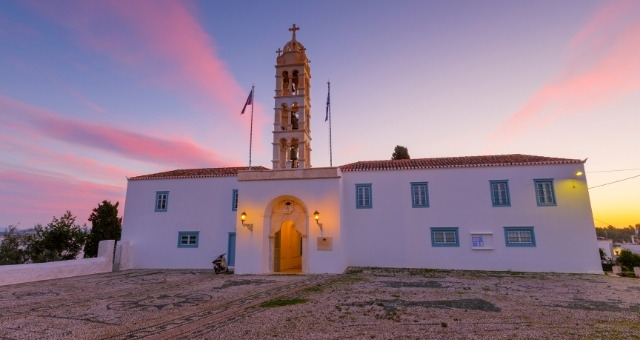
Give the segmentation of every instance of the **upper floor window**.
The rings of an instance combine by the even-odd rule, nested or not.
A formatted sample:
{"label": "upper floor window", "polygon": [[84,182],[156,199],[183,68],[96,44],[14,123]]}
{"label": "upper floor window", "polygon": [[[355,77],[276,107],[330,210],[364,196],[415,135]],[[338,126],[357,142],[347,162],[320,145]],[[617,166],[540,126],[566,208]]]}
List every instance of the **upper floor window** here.
{"label": "upper floor window", "polygon": [[505,240],[506,246],[511,247],[535,247],[536,245],[534,232],[533,227],[504,227],[505,233]]}
{"label": "upper floor window", "polygon": [[169,192],[167,191],[157,191],[156,193],[155,206],[155,211],[158,212],[163,212],[167,211],[168,203],[168,196]]}
{"label": "upper floor window", "polygon": [[237,210],[238,202],[238,189],[233,189],[232,192],[232,211],[236,211]]}
{"label": "upper floor window", "polygon": [[429,207],[428,190],[428,182],[411,182],[412,208],[418,208]]}
{"label": "upper floor window", "polygon": [[180,231],[178,237],[178,247],[181,248],[197,248],[198,246],[199,236],[199,232],[197,231]]}
{"label": "upper floor window", "polygon": [[458,228],[444,227],[439,227],[437,228],[431,228],[431,239],[433,247],[459,247]]}
{"label": "upper floor window", "polygon": [[556,200],[554,192],[553,179],[536,179],[534,181],[536,194],[537,204],[539,206],[556,206]]}
{"label": "upper floor window", "polygon": [[508,182],[507,180],[491,180],[490,183],[492,206],[497,207],[510,206],[510,200]]}
{"label": "upper floor window", "polygon": [[372,208],[372,184],[356,184],[356,208],[360,209],[363,208]]}

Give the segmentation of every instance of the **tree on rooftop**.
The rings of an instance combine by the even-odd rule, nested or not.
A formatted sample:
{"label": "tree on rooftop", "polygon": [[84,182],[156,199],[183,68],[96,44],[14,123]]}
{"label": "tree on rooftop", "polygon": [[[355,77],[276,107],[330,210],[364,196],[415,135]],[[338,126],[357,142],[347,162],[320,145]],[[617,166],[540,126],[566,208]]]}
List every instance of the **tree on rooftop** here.
{"label": "tree on rooftop", "polygon": [[407,148],[403,146],[397,145],[394,150],[393,154],[392,155],[392,160],[406,159],[410,159],[409,153]]}
{"label": "tree on rooftop", "polygon": [[94,208],[88,220],[92,223],[92,227],[88,236],[84,250],[85,254],[85,258],[92,257],[97,257],[98,253],[98,246],[100,241],[105,240],[120,240],[122,228],[122,218],[118,217],[118,210],[119,202],[113,204],[109,201],[105,200],[95,208]]}

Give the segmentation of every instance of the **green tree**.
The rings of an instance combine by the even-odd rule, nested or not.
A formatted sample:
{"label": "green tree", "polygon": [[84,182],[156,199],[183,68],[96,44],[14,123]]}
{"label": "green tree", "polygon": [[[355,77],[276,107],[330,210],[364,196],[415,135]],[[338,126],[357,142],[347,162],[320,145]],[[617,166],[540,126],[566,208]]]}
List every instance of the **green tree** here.
{"label": "green tree", "polygon": [[601,248],[599,248],[599,253],[601,261],[601,262],[605,262],[607,259],[605,251]]}
{"label": "green tree", "polygon": [[636,254],[629,250],[623,248],[620,252],[616,261],[618,265],[622,267],[626,270],[633,270],[633,267],[640,267],[640,255]]}
{"label": "green tree", "polygon": [[609,226],[605,227],[596,227],[596,233],[598,237],[605,237],[613,240],[613,241],[618,243],[629,242],[631,241],[631,235],[636,234],[636,227],[629,226],[625,228],[617,228],[613,226]]}
{"label": "green tree", "polygon": [[40,225],[34,226],[35,234],[27,236],[27,254],[32,262],[37,263],[75,259],[84,246],[87,235],[86,227],[81,228],[80,226],[75,224],[76,217],[72,215],[70,211],[66,211],[66,213],[59,219],[54,216],[52,221],[44,227]]}
{"label": "green tree", "polygon": [[25,234],[18,232],[18,231],[16,226],[12,225],[8,227],[8,231],[5,233],[4,238],[0,243],[0,265],[22,264],[26,262],[28,258],[25,250],[26,246]]}
{"label": "green tree", "polygon": [[105,240],[120,240],[122,228],[122,218],[118,217],[118,210],[119,202],[113,204],[109,201],[105,200],[97,206],[99,207],[94,208],[88,220],[92,223],[92,227],[87,238],[87,242],[84,249],[84,258],[95,257],[98,255],[98,246],[100,241]]}
{"label": "green tree", "polygon": [[409,153],[407,148],[403,146],[397,145],[394,150],[393,154],[392,155],[392,160],[409,159],[410,159]]}

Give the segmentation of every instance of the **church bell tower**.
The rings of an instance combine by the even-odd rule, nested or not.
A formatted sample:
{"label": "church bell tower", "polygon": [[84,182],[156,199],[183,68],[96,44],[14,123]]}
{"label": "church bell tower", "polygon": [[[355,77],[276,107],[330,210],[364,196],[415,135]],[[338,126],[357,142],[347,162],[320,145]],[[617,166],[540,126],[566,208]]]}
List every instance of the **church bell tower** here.
{"label": "church bell tower", "polygon": [[304,46],[296,40],[296,31],[301,29],[294,24],[289,29],[292,33],[292,38],[283,48],[276,51],[278,55],[276,60],[274,124],[273,135],[273,170],[304,168],[311,168],[310,160],[311,150],[310,143],[311,139],[310,134],[310,74],[309,61],[306,55]]}

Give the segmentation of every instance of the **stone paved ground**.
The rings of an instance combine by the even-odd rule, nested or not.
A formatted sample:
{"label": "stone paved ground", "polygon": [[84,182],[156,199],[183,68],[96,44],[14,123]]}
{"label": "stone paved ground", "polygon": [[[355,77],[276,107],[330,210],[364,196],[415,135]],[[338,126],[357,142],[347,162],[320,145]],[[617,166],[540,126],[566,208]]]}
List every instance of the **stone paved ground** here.
{"label": "stone paved ground", "polygon": [[0,287],[0,339],[136,339],[140,338],[189,339],[468,339],[484,338],[533,339],[640,339],[640,280],[608,276],[534,273],[415,270],[356,268],[340,275],[215,275],[211,270],[136,270],[30,283]]}

